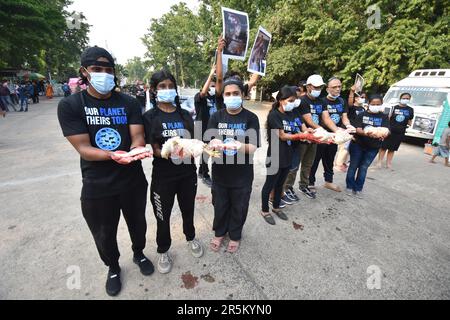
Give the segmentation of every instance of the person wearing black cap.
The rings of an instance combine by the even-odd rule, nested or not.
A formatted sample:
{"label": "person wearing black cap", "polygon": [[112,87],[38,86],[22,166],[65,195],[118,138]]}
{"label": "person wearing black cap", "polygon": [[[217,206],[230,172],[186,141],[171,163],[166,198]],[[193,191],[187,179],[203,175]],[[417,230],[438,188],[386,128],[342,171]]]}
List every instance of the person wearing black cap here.
{"label": "person wearing black cap", "polygon": [[137,264],[144,275],[151,275],[154,270],[153,264],[143,254],[146,242],[146,226],[145,211],[146,207],[147,183],[140,160],[152,155],[148,151],[134,157],[120,157],[116,154],[135,149],[145,147],[144,128],[139,103],[133,98],[115,91],[115,65],[113,57],[104,48],[90,47],[81,55],[80,82],[89,86],[86,90],[63,99],[58,106],[58,119],[64,135],[81,156],[81,168],[83,180],[81,195],[81,206],[83,215],[94,238],[100,257],[109,269],[106,285],[107,294],[113,296],[119,294],[121,287],[117,231],[121,210],[128,226],[134,254],[133,261]]}
{"label": "person wearing black cap", "polygon": [[244,85],[239,78],[230,78],[224,81],[223,98],[226,109],[221,109],[211,116],[205,136],[205,141],[219,140],[230,147],[219,149],[224,152],[222,157],[214,159],[212,166],[212,195],[214,210],[214,216],[213,229],[216,235],[211,241],[211,250],[218,252],[225,236],[229,235],[230,241],[227,248],[228,252],[233,253],[237,251],[240,245],[243,227],[246,221],[254,176],[253,167],[253,154],[260,146],[259,121],[256,115],[243,107]]}
{"label": "person wearing black cap", "polygon": [[[217,57],[216,65],[212,68],[208,78],[200,92],[196,94],[194,100],[196,112],[196,126],[201,125],[201,132],[203,136],[207,128],[210,117],[218,110],[218,104],[217,100],[221,100],[223,99],[221,95],[223,80],[222,67],[222,53],[225,46],[225,40],[220,36],[217,51],[218,52]],[[200,162],[198,175],[208,187],[211,187],[212,181],[209,174],[208,161],[209,158],[206,153],[201,157]]]}

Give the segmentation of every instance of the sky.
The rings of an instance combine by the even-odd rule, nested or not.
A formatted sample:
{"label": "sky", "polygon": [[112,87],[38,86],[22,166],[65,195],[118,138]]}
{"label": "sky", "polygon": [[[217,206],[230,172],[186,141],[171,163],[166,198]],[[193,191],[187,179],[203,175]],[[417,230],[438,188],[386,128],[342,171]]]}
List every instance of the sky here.
{"label": "sky", "polygon": [[[171,6],[182,1],[167,0],[78,0],[74,0],[74,3],[67,8],[69,12],[73,11],[82,12],[91,26],[89,35],[90,39],[90,45],[97,45],[108,49],[117,59],[118,63],[125,64],[127,60],[137,56],[142,58],[147,50],[140,39],[148,32],[151,18],[160,18],[164,13],[169,12]],[[198,0],[184,0],[188,7],[195,11],[198,6]]]}

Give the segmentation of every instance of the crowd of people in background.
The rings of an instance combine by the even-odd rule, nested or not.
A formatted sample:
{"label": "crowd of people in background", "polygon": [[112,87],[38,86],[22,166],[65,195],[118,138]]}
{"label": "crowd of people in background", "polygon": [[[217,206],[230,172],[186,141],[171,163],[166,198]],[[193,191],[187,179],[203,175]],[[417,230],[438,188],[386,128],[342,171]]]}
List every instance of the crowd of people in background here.
{"label": "crowd of people in background", "polygon": [[[49,81],[39,80],[41,81],[33,80],[14,80],[14,81],[3,79],[0,83],[0,116],[5,117],[7,113],[12,111],[19,112],[28,112],[30,104],[39,104],[40,98],[44,96],[48,99],[52,99],[55,95],[55,89],[53,84]],[[72,95],[72,90],[67,82],[62,82],[57,86],[61,85],[61,89],[65,97]],[[80,88],[78,85],[75,92],[80,92]]]}

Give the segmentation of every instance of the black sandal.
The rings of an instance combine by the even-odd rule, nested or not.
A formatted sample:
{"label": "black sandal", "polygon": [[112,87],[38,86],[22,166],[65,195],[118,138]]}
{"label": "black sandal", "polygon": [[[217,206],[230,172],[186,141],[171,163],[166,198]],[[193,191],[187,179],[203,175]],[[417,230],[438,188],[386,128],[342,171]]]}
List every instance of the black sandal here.
{"label": "black sandal", "polygon": [[288,219],[288,218],[284,212],[280,210],[279,211],[273,210],[271,211],[276,214],[281,220],[283,220],[287,221]]}

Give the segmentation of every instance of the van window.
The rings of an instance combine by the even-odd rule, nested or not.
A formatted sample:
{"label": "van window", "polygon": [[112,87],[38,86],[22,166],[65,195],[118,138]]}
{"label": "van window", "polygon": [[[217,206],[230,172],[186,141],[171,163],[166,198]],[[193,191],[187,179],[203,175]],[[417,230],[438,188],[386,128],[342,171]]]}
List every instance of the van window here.
{"label": "van window", "polygon": [[412,97],[411,100],[410,105],[415,106],[426,106],[440,108],[447,97],[447,92],[442,92],[427,90],[423,90],[427,88],[417,88],[417,90],[404,90],[400,88],[391,88],[386,95],[384,99],[385,103],[392,104],[399,103],[401,93],[410,93]]}

